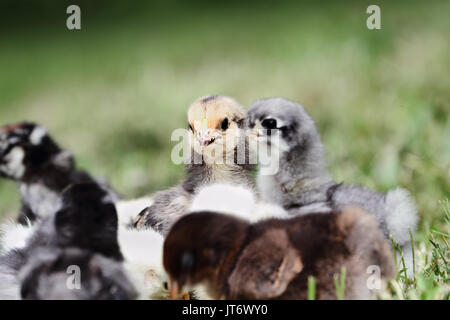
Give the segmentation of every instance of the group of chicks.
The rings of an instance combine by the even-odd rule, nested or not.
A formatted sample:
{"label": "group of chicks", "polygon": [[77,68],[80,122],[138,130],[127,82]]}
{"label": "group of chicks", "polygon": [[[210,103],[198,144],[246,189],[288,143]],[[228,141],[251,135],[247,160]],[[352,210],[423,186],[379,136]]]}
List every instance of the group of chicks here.
{"label": "group of chicks", "polygon": [[[199,98],[188,109],[190,160],[196,157],[201,161],[186,161],[186,178],[178,185],[148,198],[124,200],[105,182],[77,169],[72,154],[60,147],[42,126],[31,123],[20,123],[0,127],[0,175],[18,183],[22,201],[19,220],[0,226],[0,299],[307,299],[309,277],[315,278],[316,299],[337,299],[333,277],[346,269],[345,298],[350,299],[367,299],[374,295],[373,286],[368,285],[371,267],[378,267],[380,279],[389,279],[395,274],[391,238],[395,240],[403,254],[409,274],[412,270],[410,235],[417,225],[417,210],[408,192],[400,187],[385,193],[378,193],[363,187],[334,182],[327,171],[323,145],[314,123],[301,105],[282,98],[261,99],[253,103],[246,112],[240,104],[230,97],[216,95]],[[278,170],[270,174],[258,173],[255,180],[253,173],[259,166],[248,161],[253,148],[250,139],[260,149],[270,149],[269,160],[278,162]],[[81,277],[79,286],[69,285],[71,271],[79,268]]]}

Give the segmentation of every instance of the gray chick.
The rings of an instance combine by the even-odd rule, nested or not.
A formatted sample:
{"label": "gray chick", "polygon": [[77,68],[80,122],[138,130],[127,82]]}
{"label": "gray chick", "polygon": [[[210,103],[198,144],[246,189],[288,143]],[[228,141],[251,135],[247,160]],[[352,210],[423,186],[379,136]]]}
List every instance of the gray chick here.
{"label": "gray chick", "polygon": [[135,220],[134,226],[139,229],[151,227],[164,234],[168,232],[172,224],[188,210],[194,194],[202,186],[219,182],[223,182],[254,187],[254,183],[249,174],[253,167],[249,163],[249,154],[245,134],[245,111],[235,100],[226,96],[214,95],[200,98],[191,105],[188,110],[189,141],[190,153],[189,161],[186,165],[186,179],[180,184],[168,190],[160,192],[155,195],[153,204],[148,208],[143,210]]}
{"label": "gray chick", "polygon": [[269,98],[256,101],[250,107],[247,113],[248,125],[257,141],[259,149],[266,148],[270,151],[267,155],[268,161],[277,165],[278,170],[272,174],[264,174],[261,169],[258,176],[258,187],[264,200],[280,204],[291,214],[303,214],[311,212],[324,212],[343,209],[348,206],[356,206],[362,208],[373,215],[378,221],[386,237],[393,237],[399,244],[404,254],[405,260],[408,266],[408,274],[412,271],[411,265],[412,261],[409,230],[415,231],[418,218],[416,206],[408,191],[398,187],[385,193],[379,193],[361,186],[343,184],[335,182],[329,175],[326,165],[324,148],[314,123],[301,105],[283,98]]}

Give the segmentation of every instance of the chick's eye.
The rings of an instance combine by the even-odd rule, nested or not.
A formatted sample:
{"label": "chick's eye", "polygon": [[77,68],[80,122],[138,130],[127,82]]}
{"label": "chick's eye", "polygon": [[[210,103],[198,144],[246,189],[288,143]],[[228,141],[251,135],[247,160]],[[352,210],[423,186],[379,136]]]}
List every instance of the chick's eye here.
{"label": "chick's eye", "polygon": [[266,129],[276,129],[277,127],[277,121],[274,119],[270,118],[268,119],[264,119],[261,124]]}
{"label": "chick's eye", "polygon": [[194,257],[192,253],[190,252],[184,252],[181,258],[181,263],[182,269],[187,270],[193,269],[192,268],[194,264]]}
{"label": "chick's eye", "polygon": [[190,129],[193,133],[193,129],[191,125],[191,124],[188,123],[189,131]]}
{"label": "chick's eye", "polygon": [[221,125],[221,129],[225,131],[226,130],[228,129],[229,125],[229,123],[228,118],[226,118],[222,121]]}

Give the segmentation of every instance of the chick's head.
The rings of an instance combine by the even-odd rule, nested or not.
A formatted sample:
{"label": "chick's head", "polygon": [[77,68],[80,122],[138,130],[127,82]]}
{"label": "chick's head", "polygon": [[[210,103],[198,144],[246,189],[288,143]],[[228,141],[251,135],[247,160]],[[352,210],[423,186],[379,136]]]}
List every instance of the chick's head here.
{"label": "chick's head", "polygon": [[243,129],[245,113],[242,107],[234,99],[224,96],[206,96],[195,101],[190,107],[188,111],[188,119],[190,142],[191,146],[197,154],[202,155],[205,161],[223,161],[225,156],[232,156],[240,141],[244,134]]}

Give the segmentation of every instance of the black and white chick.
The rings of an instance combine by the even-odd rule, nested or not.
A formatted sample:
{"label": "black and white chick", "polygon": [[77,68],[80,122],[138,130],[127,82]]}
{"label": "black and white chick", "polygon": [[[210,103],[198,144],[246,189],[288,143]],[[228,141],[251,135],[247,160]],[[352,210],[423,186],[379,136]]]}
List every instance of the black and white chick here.
{"label": "black and white chick", "polygon": [[[32,255],[27,263],[20,272],[21,287],[20,294],[22,299],[31,300],[130,300],[136,296],[136,291],[126,274],[121,263],[106,257],[100,254],[74,247],[63,249],[57,248],[39,247],[34,250]],[[79,272],[80,277],[78,282],[75,272]]]}
{"label": "black and white chick", "polygon": [[219,182],[223,182],[254,187],[254,183],[250,175],[253,166],[249,165],[249,155],[245,132],[245,112],[241,105],[231,98],[226,96],[217,95],[203,97],[195,101],[188,109],[189,142],[191,150],[190,159],[186,165],[186,179],[180,184],[168,190],[160,192],[155,195],[153,204],[139,215],[134,224],[139,230],[150,226],[158,230],[163,234],[167,233],[171,225],[180,217],[186,213],[197,190],[202,186]]}
{"label": "black and white chick", "polygon": [[283,98],[270,98],[256,101],[249,108],[247,114],[247,122],[258,142],[258,148],[265,151],[272,150],[268,157],[271,166],[279,169],[270,174],[258,173],[257,183],[262,199],[282,205],[291,214],[303,214],[311,212],[319,212],[340,210],[347,206],[357,206],[372,214],[378,220],[386,237],[393,237],[401,247],[408,265],[408,273],[412,271],[412,262],[409,229],[414,232],[418,221],[416,205],[409,192],[401,188],[397,188],[385,193],[376,192],[362,186],[350,185],[335,182],[330,176],[327,170],[324,149],[319,134],[313,121],[301,105]]}
{"label": "black and white chick", "polygon": [[[0,298],[21,298],[18,294],[19,270],[29,270],[33,279],[33,274],[40,274],[41,270],[53,270],[50,275],[39,276],[47,287],[48,279],[59,278],[63,269],[54,269],[53,265],[57,263],[57,268],[61,259],[81,259],[80,263],[87,268],[89,277],[91,276],[90,270],[98,270],[97,264],[103,265],[103,261],[109,261],[111,268],[107,270],[119,280],[123,278],[118,272],[120,268],[136,290],[135,299],[170,299],[167,283],[167,277],[162,264],[162,256],[163,238],[161,234],[150,228],[143,230],[130,229],[120,222],[117,216],[115,205],[108,193],[97,184],[86,183],[72,186],[62,193],[62,205],[57,212],[26,226],[15,223],[7,223],[0,226],[0,246],[2,254],[0,256]],[[38,297],[46,297],[52,292],[46,291],[44,287]],[[85,293],[75,296],[69,295],[65,298],[83,298]],[[37,298],[30,292],[26,297]],[[183,298],[189,298],[188,293],[184,293]],[[100,279],[92,277],[92,282]],[[111,283],[106,278],[104,283]],[[70,247],[70,253],[65,249]],[[92,299],[97,298],[91,294]]]}
{"label": "black and white chick", "polygon": [[[121,252],[117,238],[118,220],[114,204],[111,200],[110,195],[96,184],[85,183],[71,186],[62,193],[62,204],[56,213],[51,214],[27,227],[19,226],[14,232],[14,226],[10,226],[6,236],[1,238],[2,250],[0,257],[0,299],[134,299],[138,294],[133,284],[129,279],[123,265],[124,258]],[[69,267],[76,266],[80,273],[80,287],[73,287],[67,284],[69,280]]]}
{"label": "black and white chick", "polygon": [[22,201],[22,208],[18,221],[23,224],[45,217],[48,213],[55,212],[60,205],[62,191],[71,184],[90,182],[99,183],[107,190],[114,200],[118,200],[117,193],[110,188],[106,182],[95,179],[86,172],[77,170],[75,166],[75,159],[69,151],[62,149],[48,133],[45,127],[31,122],[22,122],[5,126],[0,128],[0,176],[14,181],[18,183]]}

